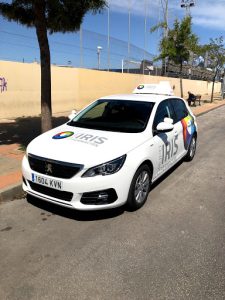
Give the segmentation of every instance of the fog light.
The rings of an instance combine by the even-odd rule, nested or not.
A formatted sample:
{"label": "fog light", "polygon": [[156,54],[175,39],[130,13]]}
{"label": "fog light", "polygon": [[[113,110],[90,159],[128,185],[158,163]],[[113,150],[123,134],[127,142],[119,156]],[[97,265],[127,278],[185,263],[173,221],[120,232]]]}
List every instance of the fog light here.
{"label": "fog light", "polygon": [[86,193],[83,194],[81,199],[81,203],[87,205],[103,205],[110,204],[114,202],[118,199],[118,197],[115,190],[113,189],[107,189],[109,190],[98,191]]}
{"label": "fog light", "polygon": [[108,194],[106,193],[101,193],[98,195],[98,199],[105,200],[109,199],[108,198]]}

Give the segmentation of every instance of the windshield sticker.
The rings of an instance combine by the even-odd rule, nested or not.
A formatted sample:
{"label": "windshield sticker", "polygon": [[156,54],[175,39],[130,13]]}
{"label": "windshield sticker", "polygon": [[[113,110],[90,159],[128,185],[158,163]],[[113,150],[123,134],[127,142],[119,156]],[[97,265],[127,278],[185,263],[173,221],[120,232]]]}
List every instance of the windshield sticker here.
{"label": "windshield sticker", "polygon": [[57,134],[52,137],[54,139],[62,139],[70,137],[75,133],[71,131],[64,131],[66,132],[62,132]]}
{"label": "windshield sticker", "polygon": [[181,120],[181,122],[183,127],[183,131],[184,147],[186,151],[189,147],[191,140],[192,136],[196,130],[193,117],[189,115],[187,117]]}

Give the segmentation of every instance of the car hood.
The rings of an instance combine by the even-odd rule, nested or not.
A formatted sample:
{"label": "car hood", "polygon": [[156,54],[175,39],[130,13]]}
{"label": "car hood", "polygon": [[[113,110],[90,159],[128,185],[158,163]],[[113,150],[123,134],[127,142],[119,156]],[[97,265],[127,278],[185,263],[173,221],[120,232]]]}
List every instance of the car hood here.
{"label": "car hood", "polygon": [[74,127],[65,124],[41,135],[34,139],[28,146],[27,153],[51,159],[78,164],[82,164],[88,167],[100,164],[114,159],[128,153],[130,151],[146,141],[146,134],[142,133],[129,133],[113,132],[96,130]]}

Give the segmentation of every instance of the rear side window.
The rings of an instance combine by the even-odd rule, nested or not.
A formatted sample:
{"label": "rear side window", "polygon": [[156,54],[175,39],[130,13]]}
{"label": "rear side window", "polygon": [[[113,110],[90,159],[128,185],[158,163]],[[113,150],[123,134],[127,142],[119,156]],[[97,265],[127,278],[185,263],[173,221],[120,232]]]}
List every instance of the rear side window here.
{"label": "rear side window", "polygon": [[155,117],[153,124],[153,129],[154,131],[159,123],[164,121],[164,118],[170,118],[174,120],[175,116],[174,115],[173,106],[172,108],[170,100],[163,100],[159,105],[156,112]]}
{"label": "rear side window", "polygon": [[171,101],[174,109],[175,115],[175,123],[179,122],[180,121],[186,117],[187,117],[189,113],[187,108],[184,102],[180,99],[172,99]]}

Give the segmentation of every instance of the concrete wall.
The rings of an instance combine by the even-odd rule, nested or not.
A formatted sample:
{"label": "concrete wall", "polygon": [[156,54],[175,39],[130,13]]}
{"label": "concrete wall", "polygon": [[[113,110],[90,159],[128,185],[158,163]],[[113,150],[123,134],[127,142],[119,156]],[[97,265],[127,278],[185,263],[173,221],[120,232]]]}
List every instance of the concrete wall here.
{"label": "concrete wall", "polygon": [[[171,84],[175,86],[175,94],[179,96],[180,94],[179,79],[161,77],[127,74],[72,68],[60,67],[52,66],[52,103],[53,113],[64,112],[74,109],[80,109],[94,100],[105,95],[121,93],[130,93],[139,83],[156,83],[162,80],[168,80]],[[0,61],[0,119],[39,115],[40,113],[40,66],[35,63],[31,64],[12,62]],[[183,82],[185,98],[188,90],[195,93],[199,93],[203,95],[210,94],[211,90],[212,84],[204,81],[185,80]],[[215,88],[215,92],[220,92],[220,83],[216,83]],[[7,86],[2,87],[4,80]]]}

